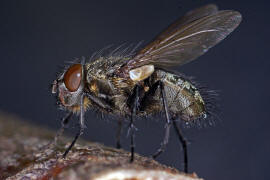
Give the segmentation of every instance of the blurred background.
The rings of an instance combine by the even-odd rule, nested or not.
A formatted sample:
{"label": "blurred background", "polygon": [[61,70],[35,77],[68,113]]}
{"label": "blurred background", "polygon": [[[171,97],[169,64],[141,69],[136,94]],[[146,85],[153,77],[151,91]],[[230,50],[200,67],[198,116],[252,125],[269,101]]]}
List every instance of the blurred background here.
{"label": "blurred background", "polygon": [[[195,172],[201,177],[207,180],[247,179],[269,179],[270,147],[269,138],[270,114],[269,107],[270,97],[269,92],[270,62],[267,54],[270,28],[269,19],[269,1],[263,0],[253,1],[217,0],[213,1],[205,0],[170,0],[166,1],[154,0],[105,1],[101,0],[81,1],[41,1],[29,0],[25,1],[3,0],[0,3],[0,80],[1,84],[0,93],[0,110],[15,114],[30,122],[56,130],[61,125],[60,120],[64,113],[59,110],[55,104],[55,99],[51,94],[49,87],[63,63],[76,57],[89,56],[108,45],[112,44],[117,46],[126,43],[149,42],[153,37],[181,15],[190,10],[209,3],[217,4],[220,9],[233,9],[239,11],[243,16],[243,21],[235,31],[223,41],[197,60],[178,68],[179,71],[187,75],[196,77],[197,81],[207,85],[212,89],[218,90],[220,94],[221,113],[220,120],[216,122],[215,126],[204,128],[184,128],[184,133],[189,142],[188,148],[190,168],[190,172]],[[149,157],[159,146],[164,134],[164,118],[156,120],[139,120],[135,123],[138,129],[136,136],[136,152]],[[83,136],[86,140],[99,142],[114,147],[117,122],[112,118],[100,119],[93,111],[86,114],[88,127]],[[182,149],[175,134],[171,133],[170,142],[166,150],[157,160],[162,163],[172,166],[182,170],[183,166]],[[124,149],[129,150],[129,139],[124,131],[121,139]],[[75,117],[67,133],[73,135],[77,120]]]}

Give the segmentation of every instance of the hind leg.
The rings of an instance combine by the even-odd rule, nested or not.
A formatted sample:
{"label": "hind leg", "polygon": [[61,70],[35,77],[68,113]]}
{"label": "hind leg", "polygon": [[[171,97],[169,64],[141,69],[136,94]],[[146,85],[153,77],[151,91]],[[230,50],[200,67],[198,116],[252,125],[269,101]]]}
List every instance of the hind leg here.
{"label": "hind leg", "polygon": [[164,91],[164,83],[163,85],[162,81],[157,81],[151,88],[145,96],[142,102],[142,106],[143,104],[144,106],[148,96],[153,96],[158,88],[160,88],[160,95],[162,100],[164,112],[165,112],[166,117],[165,132],[163,140],[160,147],[157,151],[152,157],[155,158],[157,158],[165,149],[169,141],[170,131],[170,130],[172,123],[177,134],[178,138],[181,143],[183,148],[184,158],[184,172],[188,173],[188,163],[187,146],[187,142],[182,133],[180,129],[177,125],[177,123],[175,119],[175,117],[170,118],[170,115],[167,101],[165,89]]}
{"label": "hind leg", "polygon": [[184,156],[184,172],[187,173],[188,173],[188,160],[187,145],[187,140],[185,139],[181,130],[178,126],[175,118],[172,119],[172,120],[175,131],[177,134],[179,140],[182,145]]}

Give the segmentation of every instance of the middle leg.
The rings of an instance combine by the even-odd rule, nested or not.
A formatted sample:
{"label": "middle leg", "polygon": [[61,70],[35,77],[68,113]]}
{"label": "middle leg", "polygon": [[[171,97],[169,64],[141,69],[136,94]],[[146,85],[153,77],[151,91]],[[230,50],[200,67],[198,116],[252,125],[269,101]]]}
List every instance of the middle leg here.
{"label": "middle leg", "polygon": [[139,102],[139,87],[137,84],[134,89],[133,96],[132,94],[131,101],[131,111],[130,122],[128,130],[128,134],[130,134],[131,138],[131,143],[130,147],[131,149],[131,153],[130,162],[133,162],[134,160],[134,155],[135,143],[134,141],[135,137],[135,133],[136,127],[135,129],[134,123],[136,115],[137,110],[139,105],[138,106]]}
{"label": "middle leg", "polygon": [[119,149],[121,148],[121,143],[120,138],[121,140],[122,126],[123,123],[122,120],[123,122],[122,118],[119,118],[118,120],[118,124],[116,136],[116,148]]}
{"label": "middle leg", "polygon": [[162,102],[163,104],[163,108],[166,116],[165,133],[164,138],[159,149],[158,148],[157,152],[151,157],[156,158],[163,152],[164,152],[165,149],[169,141],[170,131],[171,126],[171,122],[169,112],[168,105],[166,97],[166,94],[164,88],[164,84],[160,81],[158,81],[161,95]]}

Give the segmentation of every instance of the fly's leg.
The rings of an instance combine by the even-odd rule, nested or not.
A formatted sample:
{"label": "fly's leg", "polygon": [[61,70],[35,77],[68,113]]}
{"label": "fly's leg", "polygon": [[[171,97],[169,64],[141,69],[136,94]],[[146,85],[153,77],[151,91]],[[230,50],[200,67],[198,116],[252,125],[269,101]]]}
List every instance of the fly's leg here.
{"label": "fly's leg", "polygon": [[157,152],[151,157],[156,158],[163,152],[164,152],[165,149],[167,144],[168,144],[169,140],[171,124],[171,121],[169,115],[168,105],[165,92],[163,83],[160,81],[158,81],[160,89],[161,96],[164,110],[165,112],[166,118],[165,133],[164,138],[161,144],[161,146],[157,151]]}
{"label": "fly's leg", "polygon": [[131,110],[130,123],[128,129],[128,134],[130,134],[131,138],[131,145],[130,143],[131,153],[130,162],[132,162],[134,161],[134,157],[135,141],[134,143],[135,135],[135,131],[136,129],[134,125],[134,121],[136,116],[136,112],[138,108],[139,100],[139,87],[137,84],[134,89],[133,96],[132,94],[131,100],[132,98],[131,105]]}
{"label": "fly's leg", "polygon": [[120,137],[121,139],[122,125],[122,120],[120,117],[118,120],[118,126],[116,136],[116,148],[119,149],[121,148]]}
{"label": "fly's leg", "polygon": [[108,112],[111,112],[112,110],[110,106],[106,101],[105,99],[98,97],[95,96],[91,94],[87,93],[85,95],[93,102],[97,105],[102,108]]}
{"label": "fly's leg", "polygon": [[84,93],[81,97],[80,102],[80,122],[79,120],[80,125],[80,129],[79,130],[76,134],[72,142],[66,150],[63,155],[63,158],[65,158],[68,153],[74,145],[79,137],[79,136],[83,134],[83,131],[85,127],[84,120],[85,122],[84,116],[85,114],[83,102],[84,100]]}
{"label": "fly's leg", "polygon": [[57,132],[55,136],[53,141],[51,141],[47,144],[44,146],[40,148],[42,149],[46,149],[53,146],[57,146],[57,143],[60,136],[62,136],[63,133],[72,115],[72,112],[70,112],[62,119],[61,123],[61,127]]}
{"label": "fly's leg", "polygon": [[167,103],[166,94],[164,90],[164,86],[162,82],[160,81],[158,81],[154,83],[150,89],[146,94],[143,99],[141,103],[142,106],[141,107],[142,109],[146,107],[147,105],[147,98],[154,95],[158,87],[160,87],[162,100],[163,102],[163,106],[166,116],[165,135],[162,143],[160,148],[153,156],[153,158],[155,158],[161,154],[164,150],[168,142],[169,138],[170,128],[172,123],[177,134],[178,138],[182,145],[184,154],[184,170],[187,174],[188,170],[188,161],[187,146],[187,142],[182,133],[180,129],[177,125],[177,123],[174,117],[172,117],[172,120],[170,120],[169,115],[168,107]]}
{"label": "fly's leg", "polygon": [[187,146],[187,141],[184,137],[182,133],[180,128],[179,128],[175,119],[172,120],[174,128],[177,134],[179,141],[181,142],[184,154],[184,172],[187,173],[188,173],[188,161]]}
{"label": "fly's leg", "polygon": [[[107,111],[108,112],[112,112],[112,110],[110,104],[107,102],[111,100],[111,97],[104,94],[99,93],[97,96],[91,95],[90,93],[86,93],[86,96],[93,102],[98,106],[103,109]],[[120,140],[121,136],[122,124],[122,119],[119,119],[118,122],[118,127],[116,135],[116,146],[119,150],[121,147]]]}
{"label": "fly's leg", "polygon": [[70,112],[62,119],[61,124],[61,128],[58,130],[54,139],[54,143],[56,146],[59,138],[60,137],[61,137],[63,133],[66,128],[67,125],[69,121],[72,116],[72,112]]}

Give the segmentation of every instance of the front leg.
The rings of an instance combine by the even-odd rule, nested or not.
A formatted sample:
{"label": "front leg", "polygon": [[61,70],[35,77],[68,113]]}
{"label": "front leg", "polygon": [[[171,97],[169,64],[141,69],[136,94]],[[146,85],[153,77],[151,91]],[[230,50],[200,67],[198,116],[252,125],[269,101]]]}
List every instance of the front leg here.
{"label": "front leg", "polygon": [[42,147],[43,150],[43,148],[46,149],[50,147],[54,147],[52,146],[56,147],[58,142],[59,137],[61,137],[64,132],[69,121],[72,116],[73,113],[72,112],[68,112],[68,114],[66,114],[66,116],[62,119],[61,123],[61,127],[57,132],[54,138],[55,139],[49,142],[49,143]]}
{"label": "front leg", "polygon": [[93,102],[98,106],[108,112],[111,112],[112,110],[112,109],[109,103],[107,102],[106,101],[106,100],[100,97],[97,97],[89,93],[86,93],[86,96]]}
{"label": "front leg", "polygon": [[85,122],[84,124],[85,119],[84,114],[85,116],[84,106],[83,101],[84,103],[84,94],[82,94],[80,98],[80,122],[79,120],[80,127],[74,138],[72,142],[66,150],[63,155],[63,157],[64,159],[74,145],[79,137],[83,134],[83,130],[85,129]]}
{"label": "front leg", "polygon": [[62,119],[61,126],[62,127],[58,130],[56,135],[54,139],[54,143],[56,146],[59,138],[60,137],[61,137],[64,132],[64,129],[65,131],[67,125],[69,121],[72,116],[72,114],[74,113],[70,112]]}

